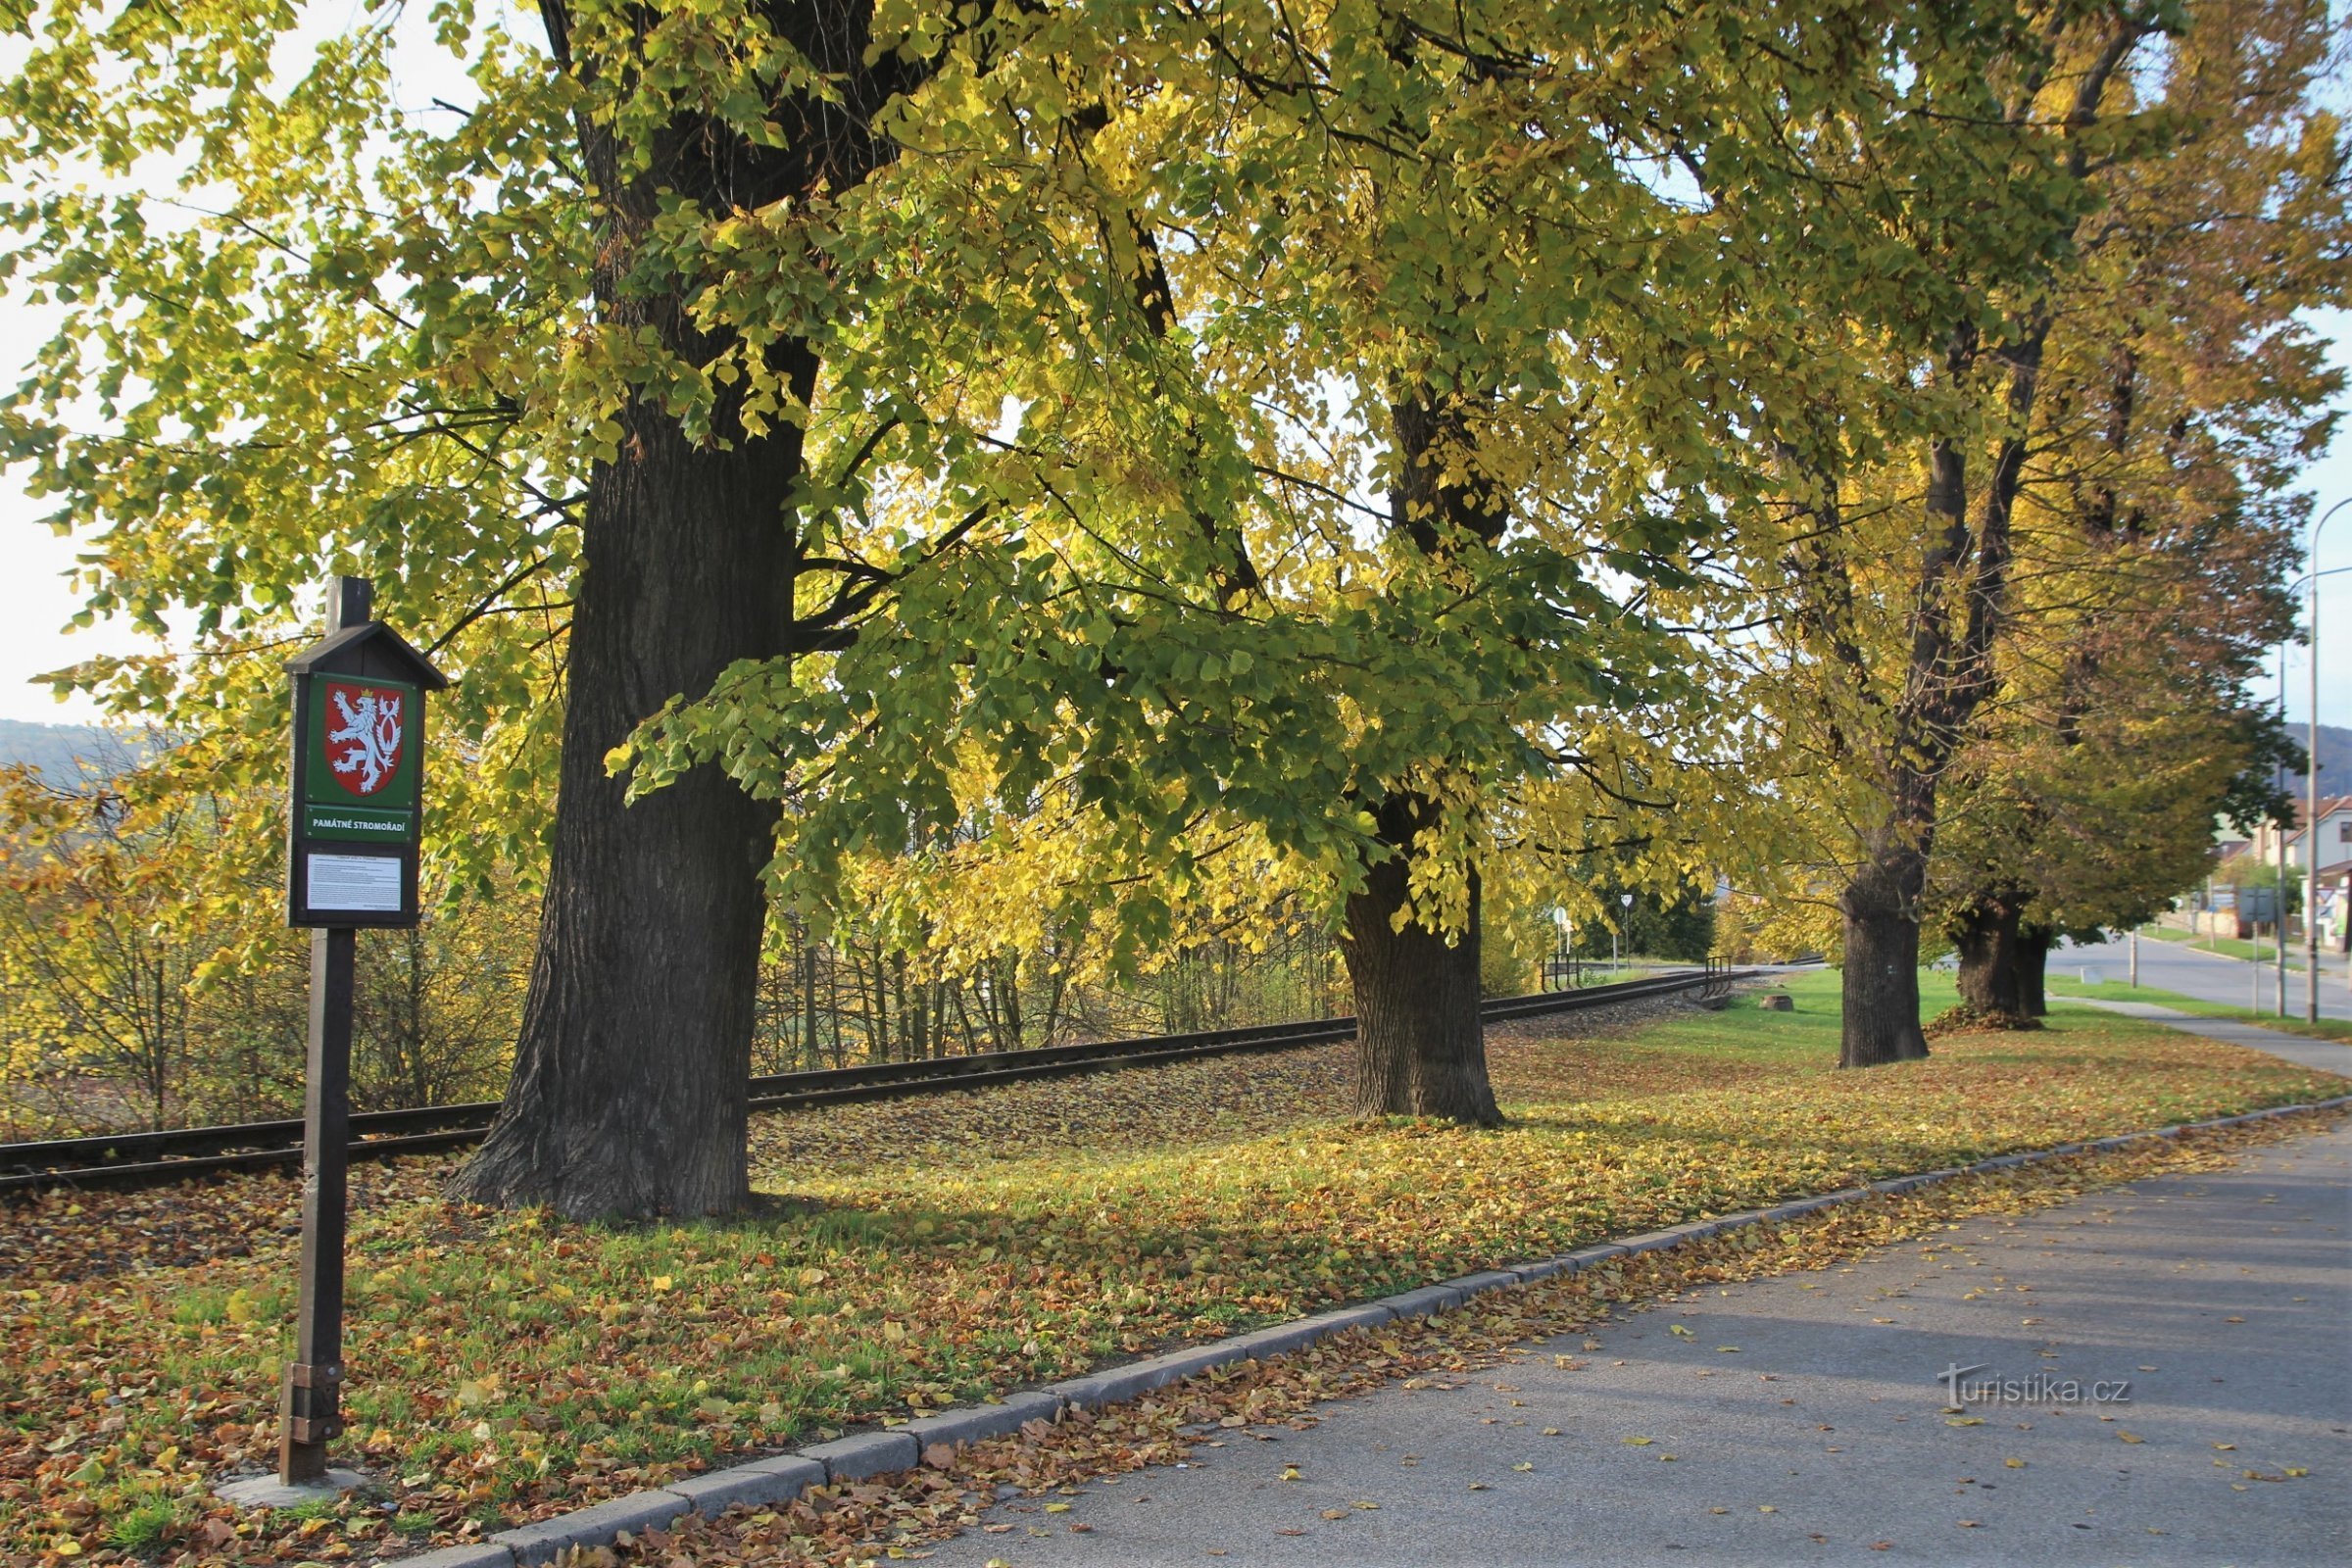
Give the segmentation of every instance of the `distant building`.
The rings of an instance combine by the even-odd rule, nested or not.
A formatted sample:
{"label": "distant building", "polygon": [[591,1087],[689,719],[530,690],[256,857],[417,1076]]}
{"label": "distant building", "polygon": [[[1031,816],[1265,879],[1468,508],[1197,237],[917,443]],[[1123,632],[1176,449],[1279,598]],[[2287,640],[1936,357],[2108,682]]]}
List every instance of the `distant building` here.
{"label": "distant building", "polygon": [[[2352,794],[2321,798],[2317,819],[2318,863],[2324,868],[2352,859]],[[2294,804],[2294,820],[2284,832],[2286,865],[2299,871],[2309,864],[2309,848],[2312,837],[2304,822],[2305,803],[2299,798]],[[2278,863],[2280,825],[2264,822],[2246,843],[2246,850],[2263,865],[2275,866]]]}

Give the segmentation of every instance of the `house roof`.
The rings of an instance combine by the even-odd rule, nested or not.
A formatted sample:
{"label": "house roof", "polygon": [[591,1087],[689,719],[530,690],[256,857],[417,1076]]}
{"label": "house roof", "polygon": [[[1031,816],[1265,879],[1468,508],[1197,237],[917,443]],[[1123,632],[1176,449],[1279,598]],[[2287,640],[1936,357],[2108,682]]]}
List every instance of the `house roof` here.
{"label": "house roof", "polygon": [[[2318,804],[2318,813],[2322,820],[2339,811],[2352,808],[2352,794],[2320,797]],[[2289,835],[2290,839],[2299,836],[2305,824],[2307,803],[2304,797],[2298,795],[2292,798],[2295,825]]]}

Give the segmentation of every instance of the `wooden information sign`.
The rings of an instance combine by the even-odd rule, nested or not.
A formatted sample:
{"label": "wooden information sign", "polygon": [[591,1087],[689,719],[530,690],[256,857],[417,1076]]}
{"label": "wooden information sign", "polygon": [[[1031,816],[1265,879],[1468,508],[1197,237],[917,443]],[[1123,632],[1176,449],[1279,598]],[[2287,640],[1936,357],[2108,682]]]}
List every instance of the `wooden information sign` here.
{"label": "wooden information sign", "polygon": [[325,1478],[327,1446],[342,1433],[339,1398],[344,1377],[341,1344],[349,1127],[349,1076],[357,927],[405,927],[417,922],[417,864],[423,804],[425,694],[449,683],[396,632],[371,618],[371,587],[366,578],[338,577],[331,581],[327,636],[286,665],[294,684],[287,903],[289,924],[313,929],[312,985],[308,1040],[304,1182],[296,1359],[287,1368],[280,1408],[280,1481],[289,1487]]}

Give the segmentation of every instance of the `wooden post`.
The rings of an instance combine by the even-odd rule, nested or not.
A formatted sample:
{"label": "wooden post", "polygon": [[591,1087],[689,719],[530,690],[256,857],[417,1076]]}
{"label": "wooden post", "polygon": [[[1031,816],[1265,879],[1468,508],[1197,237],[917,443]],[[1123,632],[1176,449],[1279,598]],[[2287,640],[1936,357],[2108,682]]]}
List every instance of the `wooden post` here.
{"label": "wooden post", "polygon": [[447,686],[447,679],[389,628],[373,620],[371,584],[364,577],[340,576],[329,585],[326,638],[286,665],[294,679],[290,772],[287,906],[289,924],[312,930],[312,977],[308,1035],[304,1176],[296,1355],[285,1371],[280,1403],[279,1485],[289,1488],[337,1482],[327,1466],[328,1447],[344,1431],[339,1399],[346,1380],[342,1342],[350,1097],[357,927],[411,928],[417,922],[417,865],[423,794],[424,694]]}
{"label": "wooden post", "polygon": [[348,926],[314,930],[306,1104],[305,1152],[296,1358],[287,1368],[281,1398],[279,1479],[289,1486],[325,1477],[328,1445],[343,1430],[338,1399],[344,1378],[342,1343],[349,1127],[349,1076],[357,932]]}

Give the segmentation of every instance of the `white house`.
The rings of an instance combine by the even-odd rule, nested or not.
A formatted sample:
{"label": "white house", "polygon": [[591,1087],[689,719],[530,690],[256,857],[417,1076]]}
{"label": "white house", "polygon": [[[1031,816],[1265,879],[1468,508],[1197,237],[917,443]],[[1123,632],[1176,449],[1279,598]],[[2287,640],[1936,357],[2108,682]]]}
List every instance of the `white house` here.
{"label": "white house", "polygon": [[[2352,858],[2352,796],[2321,797],[2317,821],[2318,828],[2319,865],[2325,868]],[[2305,868],[2311,835],[2304,830],[2305,801],[2299,797],[2295,800],[2295,824],[2285,835],[2286,863],[2295,870]],[[2279,850],[2278,827],[2267,823],[2257,828],[2247,847],[2261,864],[2277,865]]]}

